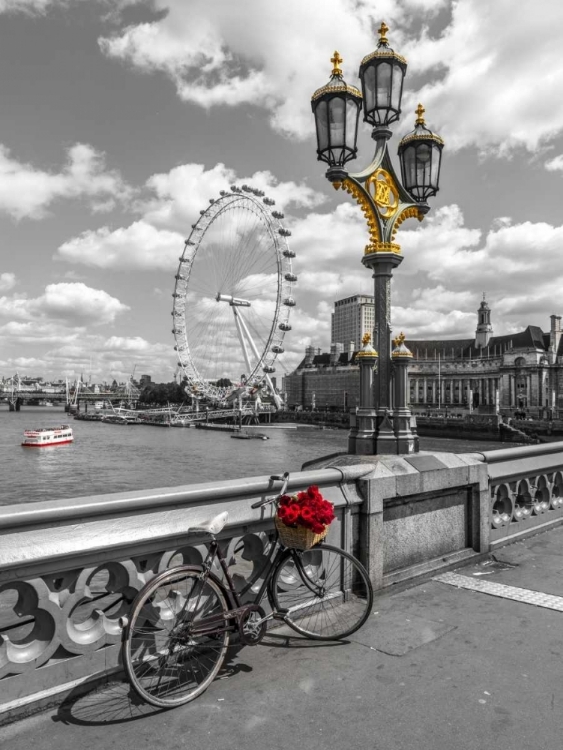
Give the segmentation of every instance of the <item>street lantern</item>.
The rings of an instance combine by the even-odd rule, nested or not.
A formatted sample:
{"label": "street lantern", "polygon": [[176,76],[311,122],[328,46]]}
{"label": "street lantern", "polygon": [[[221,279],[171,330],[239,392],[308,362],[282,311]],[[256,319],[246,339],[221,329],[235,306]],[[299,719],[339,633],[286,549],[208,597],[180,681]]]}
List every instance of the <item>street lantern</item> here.
{"label": "street lantern", "polygon": [[390,30],[383,22],[378,31],[380,35],[377,50],[364,57],[360,65],[359,74],[362,84],[364,120],[376,127],[387,127],[392,123],[399,119],[404,77],[407,69],[407,62],[404,58],[389,47],[386,33]]}
{"label": "street lantern", "polygon": [[315,91],[311,99],[312,108],[315,118],[317,137],[317,150],[318,160],[326,161],[330,168],[341,167],[352,159],[356,158],[357,150],[357,136],[359,115],[362,99],[362,95],[357,88],[346,83],[343,79],[343,75],[340,66],[342,59],[336,50],[331,61],[333,65],[332,76],[327,85]]}
{"label": "street lantern", "polygon": [[[317,156],[330,166],[325,175],[335,189],[345,191],[356,200],[366,220],[369,236],[361,261],[372,273],[374,281],[374,318],[373,341],[378,353],[376,366],[368,367],[370,378],[362,380],[359,406],[351,416],[348,452],[367,454],[417,452],[416,423],[407,405],[406,369],[411,354],[399,345],[391,350],[391,284],[393,272],[403,261],[400,245],[396,241],[396,233],[405,220],[417,218],[420,222],[430,209],[426,200],[438,191],[443,140],[425,126],[422,104],[418,108],[414,131],[401,140],[399,147],[402,180],[395,171],[388,146],[392,134],[389,125],[399,119],[404,78],[407,66],[406,60],[389,47],[386,35],[389,29],[383,22],[379,29],[380,37],[376,51],[363,58],[359,72],[363,94],[343,81],[339,54],[334,52],[332,78],[328,84],[314,93],[312,103],[317,133]],[[359,110],[363,103],[364,120],[373,126],[372,137],[375,142],[375,152],[370,164],[358,173],[349,173],[344,165],[355,156]],[[343,407],[347,408],[347,395],[345,391]]]}
{"label": "street lantern", "polygon": [[423,106],[419,104],[416,111],[417,117],[414,131],[404,137],[399,144],[398,152],[401,168],[402,182],[407,191],[419,202],[424,202],[438,192],[442,149],[444,144],[443,140],[426,127],[423,116],[424,110]]}

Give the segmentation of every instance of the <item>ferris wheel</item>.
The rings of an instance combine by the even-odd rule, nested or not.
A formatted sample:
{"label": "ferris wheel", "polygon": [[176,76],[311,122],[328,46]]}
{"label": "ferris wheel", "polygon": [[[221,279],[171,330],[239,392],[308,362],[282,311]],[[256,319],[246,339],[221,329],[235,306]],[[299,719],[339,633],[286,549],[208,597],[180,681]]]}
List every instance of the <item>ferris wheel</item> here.
{"label": "ferris wheel", "polygon": [[297,278],[292,271],[291,262],[296,254],[288,248],[287,238],[291,233],[281,225],[284,214],[272,208],[276,202],[264,196],[263,192],[244,185],[231,187],[231,192],[222,191],[217,199],[211,199],[208,209],[200,211],[200,217],[186,242],[175,279],[172,317],[178,362],[188,382],[187,392],[215,403],[229,402],[240,395],[265,387],[278,408],[281,404],[271,378],[276,369],[273,362],[284,352],[283,342],[285,334],[291,330],[290,313],[295,303],[290,291]]}

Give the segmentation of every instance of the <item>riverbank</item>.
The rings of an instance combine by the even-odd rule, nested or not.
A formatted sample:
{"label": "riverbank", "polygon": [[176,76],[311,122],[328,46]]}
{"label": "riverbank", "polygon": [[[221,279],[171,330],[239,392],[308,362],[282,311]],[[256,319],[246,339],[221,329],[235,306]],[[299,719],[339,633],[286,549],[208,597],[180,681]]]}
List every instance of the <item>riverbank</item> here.
{"label": "riverbank", "polygon": [[[475,414],[464,417],[416,415],[418,436],[448,439],[460,439],[478,441],[497,441],[516,444],[534,444],[563,439],[563,420],[525,420],[511,418],[509,424],[505,423],[496,415],[482,415]],[[309,425],[313,427],[349,430],[349,414],[345,412],[294,411],[272,414],[272,421],[282,423],[291,422],[301,426]]]}

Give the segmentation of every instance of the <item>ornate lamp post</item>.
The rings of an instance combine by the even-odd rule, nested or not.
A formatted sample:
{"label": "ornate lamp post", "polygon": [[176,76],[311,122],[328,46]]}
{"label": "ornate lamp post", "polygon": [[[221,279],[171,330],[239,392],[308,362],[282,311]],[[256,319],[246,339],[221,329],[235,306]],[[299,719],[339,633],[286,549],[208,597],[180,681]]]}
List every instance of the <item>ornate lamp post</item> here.
{"label": "ornate lamp post", "polygon": [[[388,142],[392,134],[389,126],[399,119],[404,78],[407,66],[406,59],[389,47],[387,36],[388,28],[383,22],[378,30],[380,37],[377,49],[362,59],[359,72],[362,93],[355,87],[345,83],[340,65],[343,61],[338,52],[334,52],[332,76],[328,83],[312,95],[312,107],[316,123],[318,159],[328,163],[326,176],[336,190],[342,189],[354,197],[362,209],[369,229],[369,242],[365,247],[362,263],[372,271],[374,280],[375,323],[373,341],[378,354],[372,402],[366,403],[365,388],[361,390],[361,440],[357,441],[358,429],[352,427],[349,442],[349,452],[366,454],[415,452],[419,443],[410,428],[411,416],[407,404],[406,388],[398,387],[404,403],[392,402],[392,378],[395,360],[391,357],[390,288],[393,270],[403,261],[400,246],[394,242],[397,229],[408,217],[422,220],[429,209],[427,199],[438,192],[443,140],[426,127],[423,117],[424,109],[419,103],[414,131],[401,140],[398,150],[402,179],[402,183],[396,175],[389,155]],[[372,137],[375,142],[375,153],[372,162],[361,172],[351,174],[344,168],[347,162],[356,157],[358,120],[362,106],[365,120],[373,126]]]}

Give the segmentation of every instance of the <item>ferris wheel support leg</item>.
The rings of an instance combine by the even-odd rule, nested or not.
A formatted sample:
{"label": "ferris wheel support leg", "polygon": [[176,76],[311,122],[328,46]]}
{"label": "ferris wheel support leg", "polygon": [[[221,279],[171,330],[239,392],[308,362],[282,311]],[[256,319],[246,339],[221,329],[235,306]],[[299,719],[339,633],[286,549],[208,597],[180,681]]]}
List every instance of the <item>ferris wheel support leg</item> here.
{"label": "ferris wheel support leg", "polygon": [[241,327],[252,350],[252,351],[258,362],[261,360],[261,356],[259,352],[253,339],[252,338],[244,320],[241,314],[239,312],[238,317]]}
{"label": "ferris wheel support leg", "polygon": [[[256,357],[257,361],[260,361],[261,357],[242,316],[239,313],[238,319],[253,352]],[[280,397],[275,393],[275,388],[269,375],[265,373],[265,379],[269,386],[277,409],[280,409],[282,403]]]}
{"label": "ferris wheel support leg", "polygon": [[[248,373],[250,373],[253,369],[251,365],[247,347],[244,337],[245,330],[248,337],[248,332],[235,306],[232,306],[235,322],[239,339],[243,352],[244,359],[246,364]],[[251,340],[251,346],[253,343]]]}

